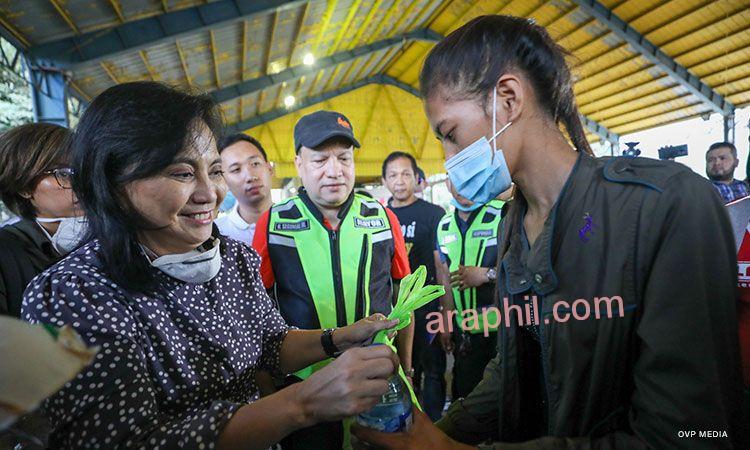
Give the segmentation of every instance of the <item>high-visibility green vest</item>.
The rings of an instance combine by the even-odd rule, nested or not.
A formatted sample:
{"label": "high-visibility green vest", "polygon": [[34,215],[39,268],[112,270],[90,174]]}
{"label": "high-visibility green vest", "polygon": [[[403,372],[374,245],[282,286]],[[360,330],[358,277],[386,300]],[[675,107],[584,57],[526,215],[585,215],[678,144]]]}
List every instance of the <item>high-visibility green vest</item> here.
{"label": "high-visibility green vest", "polygon": [[[394,254],[393,235],[385,208],[376,201],[355,193],[341,209],[339,229],[333,232],[324,226],[322,215],[307,196],[302,194],[272,207],[269,220],[268,235],[269,254],[276,282],[275,291],[280,311],[288,324],[304,329],[332,328],[345,326],[376,312],[388,315],[392,307],[391,261]],[[330,361],[323,361],[296,373],[304,379]]]}
{"label": "high-visibility green vest", "polygon": [[[496,267],[499,227],[501,220],[501,210],[504,202],[494,200],[471,213],[468,220],[469,226],[465,233],[461,233],[458,224],[458,211],[447,215],[440,221],[437,232],[438,242],[442,253],[448,256],[449,268],[451,272],[458,270],[460,265],[467,266]],[[477,313],[478,321],[466,320],[466,331],[473,334],[484,332],[484,321],[489,320],[488,330],[496,331],[499,323],[496,309],[489,310],[486,318],[481,308],[493,305],[495,283],[487,283],[477,288],[471,288],[460,291],[456,289],[452,290],[457,313],[456,320],[460,330],[464,318],[463,311],[472,310]],[[466,318],[472,317],[467,314]]]}

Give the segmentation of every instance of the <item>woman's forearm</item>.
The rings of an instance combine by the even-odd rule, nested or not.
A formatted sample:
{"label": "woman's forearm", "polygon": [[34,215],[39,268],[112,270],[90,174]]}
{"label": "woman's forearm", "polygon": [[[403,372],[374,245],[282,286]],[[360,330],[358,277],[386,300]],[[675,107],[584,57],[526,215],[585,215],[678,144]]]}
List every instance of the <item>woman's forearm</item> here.
{"label": "woman's forearm", "polygon": [[[321,343],[321,338],[322,330],[290,330],[287,334],[282,344],[280,355],[281,369],[283,373],[290,373],[295,372],[327,358]],[[334,343],[335,341],[335,331],[334,333]]]}
{"label": "woman's forearm", "polygon": [[242,448],[247,450],[266,449],[279,441],[294,431],[312,425],[310,415],[305,411],[304,404],[297,394],[298,385],[292,385],[275,393],[250,404],[245,405],[237,410],[220,434],[217,446],[219,450]]}

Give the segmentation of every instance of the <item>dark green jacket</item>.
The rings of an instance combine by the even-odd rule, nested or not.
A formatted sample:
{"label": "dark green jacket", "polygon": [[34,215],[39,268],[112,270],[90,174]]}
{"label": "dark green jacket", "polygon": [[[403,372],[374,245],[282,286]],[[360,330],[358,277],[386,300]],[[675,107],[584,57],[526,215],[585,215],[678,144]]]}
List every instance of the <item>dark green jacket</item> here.
{"label": "dark green jacket", "polygon": [[[622,448],[730,448],[739,437],[741,389],[736,312],[736,256],[729,220],[710,183],[680,164],[641,158],[595,158],[581,155],[535,243],[528,252],[527,265],[520,264],[522,241],[515,233],[498,269],[501,312],[505,313],[502,299],[510,295],[538,295],[542,371],[547,400],[547,433],[524,436],[522,384],[531,382],[520,366],[528,333],[520,331],[515,313],[507,324],[505,314],[498,335],[498,355],[486,368],[483,380],[467,398],[452,405],[439,427],[455,439],[472,445],[489,440],[519,444],[488,446],[495,449]],[[553,306],[562,299],[570,305],[578,299],[576,314],[582,318],[588,308],[591,315],[585,320],[554,321]],[[622,315],[615,305],[613,317],[607,319],[606,303],[598,302],[600,318],[595,319],[597,297],[622,297]],[[558,304],[559,318],[574,311]],[[708,430],[728,437],[699,437]],[[682,437],[682,432],[697,432],[691,437]]]}
{"label": "dark green jacket", "polygon": [[13,224],[0,228],[0,314],[20,317],[22,294],[31,279],[59,260],[60,256],[34,220],[22,220]]}

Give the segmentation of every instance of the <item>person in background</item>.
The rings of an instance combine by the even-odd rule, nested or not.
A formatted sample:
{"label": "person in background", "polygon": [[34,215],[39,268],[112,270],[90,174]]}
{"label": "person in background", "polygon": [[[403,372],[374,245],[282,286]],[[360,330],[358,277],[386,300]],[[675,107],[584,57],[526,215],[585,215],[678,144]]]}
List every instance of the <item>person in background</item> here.
{"label": "person in background", "polygon": [[[412,428],[406,433],[383,433],[360,427],[352,429],[357,437],[380,448],[420,450],[448,449],[543,449],[748,448],[741,427],[742,384],[736,316],[736,258],[728,216],[711,185],[684,165],[645,158],[594,158],[576,105],[571,72],[563,49],[543,27],[525,18],[499,15],[475,17],[432,47],[421,70],[419,83],[429,123],[443,146],[449,178],[457,192],[474,203],[487,204],[516,182],[516,190],[498,240],[497,292],[502,322],[497,334],[498,355],[490,361],[478,386],[464,399],[454,403],[436,425],[417,411]],[[698,432],[711,429],[711,439]]]}
{"label": "person in background", "polygon": [[495,292],[497,276],[496,267],[498,252],[498,236],[502,215],[503,201],[493,200],[483,205],[475,203],[458,194],[448,178],[446,184],[453,197],[451,201],[456,210],[444,216],[437,227],[437,241],[440,254],[439,279],[447,291],[440,301],[444,315],[443,324],[452,324],[451,329],[440,332],[440,342],[446,352],[452,352],[455,358],[453,370],[452,395],[454,402],[469,395],[482,378],[485,367],[496,354],[498,317],[481,311],[495,305]]}
{"label": "person in background", "polygon": [[706,154],[706,171],[707,175],[723,200],[724,204],[726,204],[740,198],[750,195],[750,190],[745,182],[734,178],[735,169],[738,167],[739,161],[736,147],[732,143],[726,142],[718,142],[711,145]]}
{"label": "person in background", "polygon": [[30,280],[57,261],[75,246],[85,230],[77,220],[76,198],[71,188],[72,171],[69,165],[71,132],[67,129],[54,124],[37,123],[18,126],[0,135],[0,198],[11,211],[22,219],[0,229],[0,314],[20,317],[22,295]]}
{"label": "person in background", "polygon": [[732,226],[737,252],[738,276],[737,292],[738,302],[738,321],[741,357],[745,390],[744,397],[744,406],[745,416],[747,420],[745,433],[750,433],[750,197],[746,197],[730,203],[726,205]]}
{"label": "person in background", "polygon": [[[301,117],[294,127],[295,164],[303,185],[297,196],[275,205],[259,219],[253,245],[262,258],[261,271],[265,287],[273,288],[282,315],[290,325],[304,330],[320,328],[334,330],[374,313],[389,314],[398,295],[393,283],[411,273],[399,222],[394,213],[376,201],[353,192],[355,177],[354,148],[360,146],[354,135],[351,123],[342,113],[328,111],[318,111]],[[333,450],[347,446],[346,430],[341,422],[330,422],[297,432],[281,442],[284,449]],[[411,372],[411,351],[414,323],[399,332],[396,345],[404,372]],[[283,384],[293,386],[321,370],[323,363],[299,371],[285,380]]]}
{"label": "person in background", "polygon": [[417,167],[416,171],[416,175],[417,179],[415,191],[415,196],[420,199],[424,199],[425,190],[429,187],[429,183],[424,172],[421,168]]}
{"label": "person in background", "polygon": [[[388,206],[398,218],[404,238],[410,267],[415,269],[421,265],[425,266],[427,270],[426,284],[436,284],[436,257],[435,247],[437,226],[445,211],[440,207],[416,197],[417,177],[418,170],[415,158],[410,154],[403,152],[394,152],[387,156],[382,165],[382,182],[392,195],[388,202]],[[433,421],[438,420],[442,415],[446,394],[446,384],[445,380],[446,358],[438,340],[427,332],[427,314],[438,310],[438,302],[431,302],[415,311],[415,329],[412,354],[414,387],[421,399],[424,410]]]}
{"label": "person in background", "polygon": [[[399,364],[394,353],[386,346],[361,348],[376,332],[396,325],[375,315],[333,332],[289,329],[263,287],[258,269],[261,260],[250,247],[220,235],[212,223],[226,191],[215,135],[223,127],[217,107],[209,95],[190,95],[153,81],[117,84],[95,97],[79,121],[73,146],[74,189],[88,220],[92,239],[33,280],[25,294],[22,310],[24,320],[60,327],[68,323],[97,354],[85,370],[46,401],[43,407],[53,423],[50,448],[171,448],[264,449],[297,429],[370,410],[387,390],[387,379]],[[260,399],[254,376],[257,369],[286,374],[327,358],[332,348],[344,352],[338,359],[301,383]]]}
{"label": "person in background", "polygon": [[217,218],[215,222],[222,234],[251,246],[255,231],[256,223],[261,214],[269,210],[272,204],[271,191],[271,186],[274,170],[262,145],[254,138],[242,133],[237,133],[226,137],[220,141],[219,147],[225,179],[229,189],[236,199],[236,202],[226,215]]}

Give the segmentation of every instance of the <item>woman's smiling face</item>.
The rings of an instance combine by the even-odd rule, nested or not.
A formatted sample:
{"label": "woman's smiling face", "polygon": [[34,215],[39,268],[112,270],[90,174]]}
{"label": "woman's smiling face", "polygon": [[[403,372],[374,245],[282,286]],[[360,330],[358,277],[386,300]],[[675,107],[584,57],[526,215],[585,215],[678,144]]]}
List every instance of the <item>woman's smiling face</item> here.
{"label": "woman's smiling face", "polygon": [[213,134],[202,121],[195,126],[183,151],[176,156],[175,160],[160,173],[151,177],[134,181],[125,186],[125,192],[138,213],[150,223],[151,227],[139,230],[138,237],[140,242],[158,255],[185,253],[198,247],[211,236],[213,222],[227,190],[221,167],[221,160]]}

